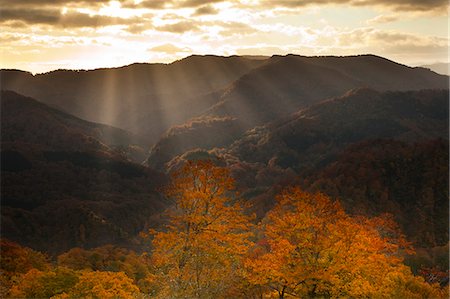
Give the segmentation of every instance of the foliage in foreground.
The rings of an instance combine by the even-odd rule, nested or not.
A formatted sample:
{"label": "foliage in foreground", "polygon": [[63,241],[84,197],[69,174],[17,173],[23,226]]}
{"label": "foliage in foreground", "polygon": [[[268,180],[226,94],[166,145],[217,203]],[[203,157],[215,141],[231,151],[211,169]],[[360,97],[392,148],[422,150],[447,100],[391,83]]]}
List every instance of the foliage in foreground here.
{"label": "foliage in foreground", "polygon": [[59,256],[54,264],[43,254],[5,240],[1,244],[1,296],[19,298],[194,298],[341,298],[448,298],[448,289],[440,287],[438,283],[428,283],[420,276],[415,276],[403,262],[402,256],[411,251],[411,247],[399,230],[395,222],[387,215],[371,218],[346,214],[340,203],[320,193],[309,194],[296,187],[284,190],[277,198],[277,204],[257,226],[253,224],[243,205],[236,200],[233,181],[227,169],[215,166],[211,161],[189,162],[175,174],[165,193],[174,200],[174,206],[169,211],[169,222],[163,231],[151,231],[145,235],[151,239],[152,251],[141,255],[109,245],[90,250],[75,248]]}

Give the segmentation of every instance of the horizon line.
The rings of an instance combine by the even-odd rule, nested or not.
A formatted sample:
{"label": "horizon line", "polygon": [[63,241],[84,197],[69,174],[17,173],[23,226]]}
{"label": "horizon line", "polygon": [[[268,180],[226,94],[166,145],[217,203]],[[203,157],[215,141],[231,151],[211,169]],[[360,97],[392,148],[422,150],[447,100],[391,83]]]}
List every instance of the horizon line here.
{"label": "horizon line", "polygon": [[83,72],[102,70],[113,69],[117,69],[124,68],[135,65],[170,65],[184,60],[193,57],[215,57],[226,58],[239,57],[258,60],[266,60],[275,57],[280,57],[295,56],[312,58],[325,57],[348,57],[369,56],[373,56],[385,59],[393,62],[399,64],[404,65],[410,67],[420,67],[437,64],[449,64],[450,62],[436,61],[438,62],[423,64],[411,65],[399,62],[383,56],[371,53],[356,54],[346,55],[306,55],[291,53],[285,54],[276,54],[266,55],[256,54],[240,55],[236,54],[230,55],[206,54],[191,54],[181,58],[172,60],[171,62],[152,62],[138,61],[127,64],[116,66],[105,67],[83,68],[78,69],[64,68],[58,68],[51,70],[43,72],[34,72],[22,69],[14,68],[5,68],[1,67],[0,71],[17,71],[29,73],[34,76],[48,74],[54,72],[62,71]]}

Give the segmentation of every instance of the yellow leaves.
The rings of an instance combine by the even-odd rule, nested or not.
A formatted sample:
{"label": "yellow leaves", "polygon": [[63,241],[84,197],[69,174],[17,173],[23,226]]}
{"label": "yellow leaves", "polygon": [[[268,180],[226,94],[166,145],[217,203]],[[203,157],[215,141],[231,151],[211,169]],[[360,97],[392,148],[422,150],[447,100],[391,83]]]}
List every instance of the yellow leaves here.
{"label": "yellow leaves", "polygon": [[44,272],[36,269],[32,269],[20,277],[20,280],[14,284],[10,290],[10,296],[14,298],[22,298],[35,297],[42,296],[43,290],[42,282],[39,280],[44,277]]}
{"label": "yellow leaves", "polygon": [[290,188],[277,197],[278,204],[267,215],[261,225],[266,239],[265,246],[259,248],[245,263],[248,270],[248,278],[250,282],[277,290],[279,294],[287,294],[311,297],[317,296],[334,297],[391,297],[400,286],[388,282],[387,277],[397,277],[402,274],[410,282],[414,277],[401,262],[399,255],[400,250],[408,250],[410,246],[391,217],[384,215],[376,218],[354,217],[347,216],[339,203],[322,194],[308,194],[297,188]]}
{"label": "yellow leaves", "polygon": [[[253,236],[251,218],[245,215],[233,196],[233,182],[227,170],[215,166],[209,162],[191,162],[176,174],[167,190],[167,195],[174,196],[175,207],[171,210],[170,221],[163,231],[152,230],[142,236],[153,236],[151,260],[127,250],[106,246],[90,250],[76,248],[58,257],[58,263],[74,270],[61,267],[51,268],[41,256],[11,245],[7,257],[3,272],[14,273],[14,284],[9,293],[15,297],[51,297],[55,299],[82,298],[134,298],[139,295],[163,298],[262,298],[309,297],[345,298],[357,297],[374,298],[446,298],[448,292],[437,285],[430,285],[421,278],[413,275],[408,267],[402,264],[401,252],[409,252],[410,246],[391,217],[386,215],[371,218],[347,215],[339,203],[322,194],[308,194],[297,188],[288,189],[277,197],[277,204],[260,223],[257,246],[252,243]],[[17,272],[18,267],[26,267],[25,273]],[[31,265],[39,265],[41,269],[36,269]]]}
{"label": "yellow leaves", "polygon": [[251,243],[249,239],[250,218],[243,214],[242,208],[229,197],[234,187],[234,183],[229,174],[228,170],[216,166],[209,161],[190,162],[174,175],[171,183],[166,190],[166,194],[175,200],[175,208],[170,215],[170,224],[166,227],[166,231],[154,233],[154,238],[152,242],[154,248],[153,257],[154,262],[157,267],[162,289],[160,295],[169,297],[210,298],[225,297],[232,288],[234,284],[238,284],[242,271],[241,256],[246,253]]}
{"label": "yellow leaves", "polygon": [[10,297],[17,298],[48,298],[54,295],[60,294],[74,286],[78,280],[76,273],[70,269],[58,267],[54,269],[46,271],[41,271],[36,269],[32,269],[25,274],[22,275],[15,278],[14,284],[10,290]]}
{"label": "yellow leaves", "polygon": [[7,279],[9,279],[13,276],[19,273],[25,273],[31,269],[36,268],[34,269],[44,270],[49,269],[50,265],[47,257],[43,254],[26,247],[23,247],[15,243],[5,239],[0,239],[1,257],[1,268],[2,276],[6,276]]}
{"label": "yellow leaves", "polygon": [[110,299],[116,298],[131,299],[136,297],[139,291],[138,287],[133,284],[133,281],[122,272],[90,271],[86,271],[80,276],[79,281],[67,295],[70,298],[87,298]]}

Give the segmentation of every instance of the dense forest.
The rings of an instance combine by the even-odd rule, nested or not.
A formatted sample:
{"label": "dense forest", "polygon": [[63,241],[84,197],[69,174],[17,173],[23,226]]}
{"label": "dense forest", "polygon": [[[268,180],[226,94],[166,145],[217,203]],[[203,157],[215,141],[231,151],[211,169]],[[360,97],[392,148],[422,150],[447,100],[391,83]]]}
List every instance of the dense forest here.
{"label": "dense forest", "polygon": [[148,249],[138,253],[110,245],[90,249],[74,248],[51,259],[44,254],[7,240],[2,240],[2,290],[2,297],[25,298],[288,298],[302,297],[315,298],[369,297],[374,298],[448,298],[448,274],[445,261],[446,252],[441,256],[443,268],[410,267],[405,264],[416,253],[389,213],[371,217],[347,214],[339,202],[322,193],[309,193],[296,186],[287,187],[275,198],[276,204],[264,218],[257,222],[249,204],[237,199],[234,182],[227,168],[217,166],[211,161],[203,160],[188,163],[173,174],[162,192],[175,203],[167,211],[168,221],[161,230],[151,229],[140,234]]}
{"label": "dense forest", "polygon": [[36,75],[16,70],[1,70],[1,164],[1,298],[402,298],[444,298],[448,297],[449,253],[449,102],[448,77],[422,68],[413,68],[373,55],[334,57],[274,56],[256,60],[251,57],[196,55],[168,64],[135,64],[119,68],[84,71],[60,70]]}

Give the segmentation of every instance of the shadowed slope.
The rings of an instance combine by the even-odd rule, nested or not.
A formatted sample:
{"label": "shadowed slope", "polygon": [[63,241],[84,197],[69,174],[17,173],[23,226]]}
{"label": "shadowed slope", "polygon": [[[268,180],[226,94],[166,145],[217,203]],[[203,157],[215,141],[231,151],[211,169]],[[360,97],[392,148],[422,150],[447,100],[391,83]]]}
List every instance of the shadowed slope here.
{"label": "shadowed slope", "polygon": [[266,163],[278,155],[291,153],[293,161],[297,162],[283,167],[304,168],[318,163],[346,145],[366,139],[381,138],[392,138],[409,141],[437,138],[448,138],[448,90],[430,90],[403,92],[388,92],[382,93],[369,89],[358,89],[351,91],[340,97],[331,99],[301,110],[287,118],[248,132],[230,147],[231,152],[246,161],[256,161]]}
{"label": "shadowed slope", "polygon": [[212,107],[207,114],[235,117],[248,126],[258,125],[293,112],[298,109],[326,98],[342,94],[350,89],[362,87],[372,88],[380,91],[395,90],[413,90],[443,88],[448,88],[448,77],[436,74],[421,68],[412,68],[372,55],[368,55],[341,57],[308,57],[290,55],[282,57],[275,56],[266,64],[250,72],[234,83],[223,96],[221,102]]}
{"label": "shadowed slope", "polygon": [[50,107],[31,98],[23,96],[12,91],[1,91],[1,98],[2,142],[21,142],[25,143],[38,144],[46,148],[58,149],[83,150],[104,149],[106,151],[108,146],[125,146],[135,143],[139,143],[139,139],[132,134],[123,130],[109,126],[85,121],[71,115]]}
{"label": "shadowed slope", "polygon": [[1,70],[1,83],[2,89],[9,89],[34,98],[75,115],[92,121],[110,124],[139,134],[145,137],[147,142],[151,142],[171,126],[185,121],[203,111],[216,102],[219,97],[215,93],[228,85],[251,69],[262,64],[263,60],[247,59],[235,56],[230,57],[208,56],[192,56],[167,65],[163,64],[134,64],[123,67],[111,69],[101,69],[89,71],[76,71],[60,70],[34,76],[25,72],[10,70]]}
{"label": "shadowed slope", "polygon": [[[152,149],[148,161],[154,167],[160,168],[174,157],[188,150],[197,148],[208,149],[229,145],[245,131],[253,127],[286,117],[297,110],[319,102],[324,99],[340,95],[354,88],[369,87],[380,91],[393,90],[417,90],[427,88],[448,88],[448,77],[440,75],[421,68],[412,68],[372,55],[368,55],[341,57],[307,57],[292,55],[285,56],[274,56],[267,60],[265,64],[252,70],[233,83],[223,94],[220,101],[203,114],[193,120],[198,124],[196,130],[202,133],[202,138],[191,138],[192,130],[169,130]],[[218,128],[214,129],[208,119],[224,119],[228,119],[228,132]],[[217,137],[217,131],[223,138]],[[184,126],[189,128],[189,121]]]}
{"label": "shadowed slope", "polygon": [[122,130],[103,125],[87,122],[10,91],[3,91],[1,97],[1,236],[53,254],[64,251],[76,246],[91,247],[111,243],[130,245],[137,233],[154,221],[151,216],[159,213],[165,204],[156,189],[163,184],[165,179],[163,175],[141,165],[130,162],[120,150],[115,147],[119,145],[126,146],[133,136]]}

